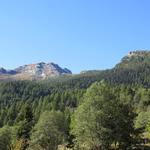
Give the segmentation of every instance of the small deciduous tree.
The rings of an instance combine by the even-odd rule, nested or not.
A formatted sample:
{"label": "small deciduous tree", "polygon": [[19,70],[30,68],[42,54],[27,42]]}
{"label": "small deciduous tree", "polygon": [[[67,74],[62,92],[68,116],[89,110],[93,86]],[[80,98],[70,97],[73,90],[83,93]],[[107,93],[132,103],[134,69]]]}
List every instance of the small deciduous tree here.
{"label": "small deciduous tree", "polygon": [[41,115],[39,120],[37,124],[35,126],[33,130],[33,132],[31,138],[31,142],[29,148],[29,150],[57,150],[59,144],[60,144],[64,141],[65,137],[66,129],[66,123],[65,119],[64,114],[58,111],[50,111],[52,112],[46,111]]}
{"label": "small deciduous tree", "polygon": [[121,149],[125,149],[129,148],[132,142],[132,136],[131,136],[133,129],[133,121],[134,115],[131,110],[128,104],[121,102],[118,95],[119,90],[111,87],[104,82],[99,82],[101,83],[95,83],[88,89],[83,102],[77,109],[73,117],[72,122],[72,132],[75,136],[76,137],[75,142],[76,149],[87,150],[106,150],[110,149],[111,145],[114,144],[118,144]]}

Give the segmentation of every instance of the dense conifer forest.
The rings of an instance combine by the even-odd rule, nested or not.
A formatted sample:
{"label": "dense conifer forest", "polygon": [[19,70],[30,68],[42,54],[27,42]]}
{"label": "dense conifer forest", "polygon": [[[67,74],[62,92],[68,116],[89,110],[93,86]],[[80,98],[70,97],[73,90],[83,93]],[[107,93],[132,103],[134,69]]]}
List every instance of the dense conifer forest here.
{"label": "dense conifer forest", "polygon": [[112,69],[101,71],[89,71],[76,75],[68,75],[49,79],[40,81],[0,81],[0,150],[61,150],[65,149],[72,150],[103,150],[116,149],[121,150],[144,149],[148,148],[150,136],[150,53],[146,51],[139,51],[141,52],[132,53],[128,56],[124,57],[121,62]]}

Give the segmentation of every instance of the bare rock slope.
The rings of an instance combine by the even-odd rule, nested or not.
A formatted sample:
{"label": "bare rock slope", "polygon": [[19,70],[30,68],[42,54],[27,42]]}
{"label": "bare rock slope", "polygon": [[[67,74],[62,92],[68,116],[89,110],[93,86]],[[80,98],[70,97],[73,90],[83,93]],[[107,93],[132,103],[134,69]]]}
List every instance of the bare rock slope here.
{"label": "bare rock slope", "polygon": [[7,70],[3,68],[0,68],[0,79],[7,78],[11,79],[28,80],[39,80],[46,79],[51,77],[55,77],[63,75],[72,74],[72,73],[69,69],[65,68],[64,69],[59,66],[59,65],[52,63],[46,63],[42,62],[40,63],[32,64],[21,66],[13,70]]}

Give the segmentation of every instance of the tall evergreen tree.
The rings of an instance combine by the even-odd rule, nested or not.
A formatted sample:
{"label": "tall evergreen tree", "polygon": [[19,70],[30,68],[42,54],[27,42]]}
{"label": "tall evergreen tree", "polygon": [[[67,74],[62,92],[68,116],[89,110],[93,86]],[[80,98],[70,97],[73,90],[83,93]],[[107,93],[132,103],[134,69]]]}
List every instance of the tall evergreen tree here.
{"label": "tall evergreen tree", "polygon": [[33,123],[33,116],[31,107],[30,107],[28,103],[25,107],[24,112],[24,116],[23,121],[20,122],[20,127],[19,127],[17,135],[17,139],[15,149],[18,150],[26,150],[29,145],[30,135],[31,129],[32,131]]}

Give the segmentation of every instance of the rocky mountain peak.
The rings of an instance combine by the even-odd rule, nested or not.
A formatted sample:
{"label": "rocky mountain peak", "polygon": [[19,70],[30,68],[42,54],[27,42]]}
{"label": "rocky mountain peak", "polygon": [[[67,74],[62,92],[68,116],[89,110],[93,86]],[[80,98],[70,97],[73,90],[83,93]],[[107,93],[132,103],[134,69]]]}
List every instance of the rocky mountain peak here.
{"label": "rocky mountain peak", "polygon": [[58,65],[54,63],[47,63],[41,62],[39,63],[26,65],[16,68],[15,71],[19,74],[23,76],[29,76],[35,78],[39,78],[44,79],[46,78],[58,76],[66,74],[71,74],[73,73],[69,70],[64,69],[62,68]]}
{"label": "rocky mountain peak", "polygon": [[65,68],[64,69],[62,68],[58,65],[54,63],[49,63],[39,62],[41,63],[30,64],[21,66],[13,70],[7,70],[3,68],[0,68],[0,74],[3,75],[7,75],[11,76],[16,79],[30,80],[35,79],[33,80],[40,79],[44,79],[48,78],[53,77],[70,74],[72,74],[72,73],[69,69]]}

